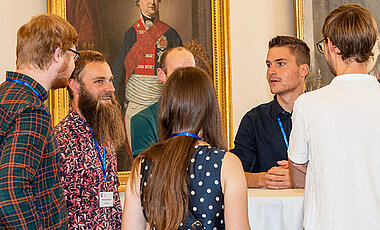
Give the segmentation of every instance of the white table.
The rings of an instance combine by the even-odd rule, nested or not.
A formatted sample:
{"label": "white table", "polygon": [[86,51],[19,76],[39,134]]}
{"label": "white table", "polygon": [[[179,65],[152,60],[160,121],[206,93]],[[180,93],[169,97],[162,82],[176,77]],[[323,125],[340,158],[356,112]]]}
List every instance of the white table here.
{"label": "white table", "polygon": [[298,189],[272,190],[264,189],[248,189],[248,212],[251,229],[258,230],[302,230],[303,214],[302,210],[304,189]]}
{"label": "white table", "polygon": [[[298,189],[273,190],[263,189],[248,189],[248,212],[251,229],[258,230],[302,230],[303,215],[302,212],[303,199],[304,189]],[[120,195],[123,207],[125,193],[120,191]]]}

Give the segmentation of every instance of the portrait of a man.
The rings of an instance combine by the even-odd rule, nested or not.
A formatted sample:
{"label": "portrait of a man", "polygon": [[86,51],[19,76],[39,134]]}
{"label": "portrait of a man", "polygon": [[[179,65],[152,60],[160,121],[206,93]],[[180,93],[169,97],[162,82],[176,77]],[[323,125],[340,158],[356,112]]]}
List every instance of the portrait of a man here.
{"label": "portrait of a man", "polygon": [[117,151],[118,157],[118,171],[124,171],[129,169],[130,162],[127,150],[130,150],[131,137],[130,120],[134,115],[158,101],[161,93],[162,83],[157,76],[157,70],[162,53],[169,48],[177,46],[184,46],[193,53],[197,66],[202,68],[212,76],[212,55],[214,47],[212,43],[212,1],[196,0],[115,0],[111,2],[98,0],[66,0],[66,19],[78,30],[79,38],[78,50],[95,50],[101,52],[106,58],[111,67],[114,78],[115,95],[120,103],[127,133],[127,145],[123,146]]}

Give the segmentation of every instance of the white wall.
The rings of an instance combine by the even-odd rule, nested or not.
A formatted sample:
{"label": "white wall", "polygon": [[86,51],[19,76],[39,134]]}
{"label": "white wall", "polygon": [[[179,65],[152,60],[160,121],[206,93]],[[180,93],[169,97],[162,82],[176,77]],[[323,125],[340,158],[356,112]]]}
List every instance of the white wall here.
{"label": "white wall", "polygon": [[0,82],[3,82],[5,79],[5,72],[9,70],[13,71],[17,68],[15,66],[16,54],[16,39],[18,28],[25,23],[30,20],[32,16],[48,12],[47,11],[47,0],[0,0],[0,29],[1,33],[0,40],[1,47],[0,64]]}
{"label": "white wall", "polygon": [[[231,0],[230,6],[231,12],[231,35],[232,83],[233,111],[233,130],[235,135],[242,116],[249,110],[257,105],[272,99],[266,80],[266,70],[265,61],[268,41],[274,36],[278,34],[287,35],[293,35],[293,0]],[[16,36],[18,28],[29,20],[32,16],[47,12],[46,0],[0,0],[0,30],[3,34],[0,37],[1,50],[0,61],[0,82],[5,81],[5,70],[15,70],[15,58]]]}
{"label": "white wall", "polygon": [[294,35],[294,29],[293,0],[231,0],[231,15],[231,39],[232,81],[233,119],[233,129],[235,137],[241,118],[252,108],[262,103],[267,102],[273,99],[266,80],[266,65],[265,63],[268,43],[270,39],[276,35]]}

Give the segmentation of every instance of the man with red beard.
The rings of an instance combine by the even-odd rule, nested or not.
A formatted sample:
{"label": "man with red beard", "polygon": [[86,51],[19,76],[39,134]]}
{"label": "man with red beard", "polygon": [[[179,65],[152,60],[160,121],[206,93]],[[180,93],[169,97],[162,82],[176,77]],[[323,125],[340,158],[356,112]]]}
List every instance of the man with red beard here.
{"label": "man with red beard", "polygon": [[121,115],[120,107],[114,96],[113,76],[110,67],[101,53],[94,51],[81,51],[73,73],[69,81],[68,89],[71,101],[69,113],[54,129],[61,151],[61,177],[68,211],[69,229],[120,229],[121,215],[121,205],[118,190],[119,183],[118,179],[115,147],[124,141],[125,137]]}
{"label": "man with red beard", "polygon": [[16,60],[16,72],[7,72],[6,80],[0,87],[0,229],[67,229],[66,207],[59,176],[59,155],[56,140],[53,133],[51,115],[48,108],[44,102],[48,99],[48,90],[65,87],[74,68],[74,63],[78,55],[75,49],[78,37],[77,32],[68,22],[58,16],[50,14],[45,14],[34,17],[19,29],[17,35]]}

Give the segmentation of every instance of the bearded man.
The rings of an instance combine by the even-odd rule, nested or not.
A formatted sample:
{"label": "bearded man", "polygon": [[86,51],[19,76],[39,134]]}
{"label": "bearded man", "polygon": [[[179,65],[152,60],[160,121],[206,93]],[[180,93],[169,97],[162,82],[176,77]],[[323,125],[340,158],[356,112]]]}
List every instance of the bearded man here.
{"label": "bearded man", "polygon": [[81,51],[73,73],[69,81],[68,89],[71,101],[69,113],[54,129],[60,147],[61,157],[61,177],[68,211],[69,229],[92,229],[96,226],[102,229],[120,229],[121,215],[121,205],[118,190],[119,183],[118,179],[115,147],[124,141],[125,135],[121,116],[120,107],[114,96],[113,77],[110,67],[101,53],[94,51]]}

